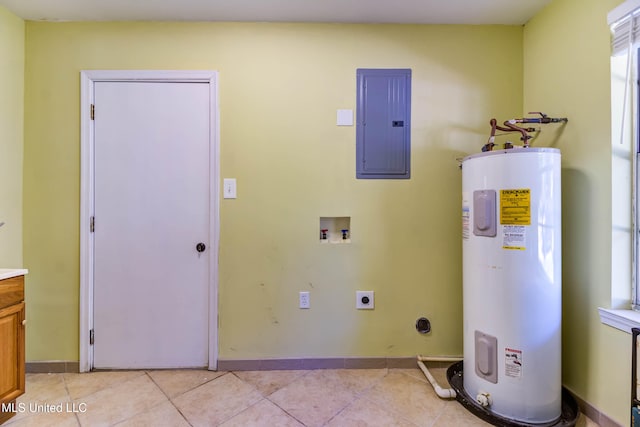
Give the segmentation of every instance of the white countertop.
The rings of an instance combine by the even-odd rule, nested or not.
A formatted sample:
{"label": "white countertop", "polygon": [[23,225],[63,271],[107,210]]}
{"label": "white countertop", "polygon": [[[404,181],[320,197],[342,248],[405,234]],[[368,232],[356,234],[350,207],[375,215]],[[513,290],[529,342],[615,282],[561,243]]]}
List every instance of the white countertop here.
{"label": "white countertop", "polygon": [[0,268],[0,280],[8,279],[14,277],[25,275],[28,273],[28,269],[18,269]]}

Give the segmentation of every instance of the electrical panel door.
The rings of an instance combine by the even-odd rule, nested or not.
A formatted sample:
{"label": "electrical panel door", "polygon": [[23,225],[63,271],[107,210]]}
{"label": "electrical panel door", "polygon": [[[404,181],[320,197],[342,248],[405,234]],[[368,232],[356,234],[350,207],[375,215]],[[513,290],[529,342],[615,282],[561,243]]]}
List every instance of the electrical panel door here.
{"label": "electrical panel door", "polygon": [[410,139],[411,69],[357,69],[357,76],[356,176],[361,179],[410,179]]}

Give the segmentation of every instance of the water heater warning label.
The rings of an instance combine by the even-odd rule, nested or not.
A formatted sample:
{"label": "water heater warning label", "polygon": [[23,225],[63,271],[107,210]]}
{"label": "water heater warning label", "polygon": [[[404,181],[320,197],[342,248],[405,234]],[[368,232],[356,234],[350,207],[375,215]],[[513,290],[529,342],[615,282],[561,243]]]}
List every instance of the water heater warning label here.
{"label": "water heater warning label", "polygon": [[526,231],[525,226],[505,225],[503,228],[503,244],[502,248],[509,250],[526,250]]}
{"label": "water heater warning label", "polygon": [[470,210],[468,206],[463,206],[462,211],[462,237],[464,240],[468,240],[470,236]]}
{"label": "water heater warning label", "polygon": [[523,365],[522,350],[507,348],[505,348],[505,374],[507,377],[518,378],[522,378],[522,371]]}
{"label": "water heater warning label", "polygon": [[509,189],[507,190],[500,190],[500,223],[503,225],[531,225],[531,212],[530,189]]}
{"label": "water heater warning label", "polygon": [[470,215],[469,196],[469,192],[463,192],[462,195],[462,236],[463,240],[469,240],[470,234]]}

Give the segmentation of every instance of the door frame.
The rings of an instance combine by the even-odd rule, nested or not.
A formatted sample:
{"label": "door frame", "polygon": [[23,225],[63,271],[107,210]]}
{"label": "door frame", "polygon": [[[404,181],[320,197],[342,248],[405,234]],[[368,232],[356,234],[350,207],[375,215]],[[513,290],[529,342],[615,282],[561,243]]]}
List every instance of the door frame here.
{"label": "door frame", "polygon": [[211,250],[207,251],[209,258],[209,277],[208,370],[216,370],[218,358],[218,264],[219,242],[219,189],[220,183],[219,138],[218,71],[129,70],[82,70],[80,74],[81,83],[80,122],[81,127],[80,216],[80,275],[79,314],[79,372],[89,372],[93,367],[93,347],[90,343],[90,332],[93,328],[94,304],[94,234],[90,230],[90,222],[94,212],[94,123],[91,117],[91,107],[95,100],[94,83],[102,81],[117,82],[191,82],[208,83],[210,92],[210,130],[209,134],[210,154],[209,164],[210,170],[210,194],[209,239]]}

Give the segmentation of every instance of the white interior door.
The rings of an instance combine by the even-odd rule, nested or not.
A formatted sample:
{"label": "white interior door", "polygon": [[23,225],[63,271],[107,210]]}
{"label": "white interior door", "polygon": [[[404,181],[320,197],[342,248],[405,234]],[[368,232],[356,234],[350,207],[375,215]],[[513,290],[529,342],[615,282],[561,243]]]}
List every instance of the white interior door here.
{"label": "white interior door", "polygon": [[94,125],[94,278],[93,325],[94,331],[93,368],[157,368],[204,367],[208,365],[209,329],[210,231],[210,92],[208,83],[183,82],[117,82],[99,81],[94,83],[95,120]]}

